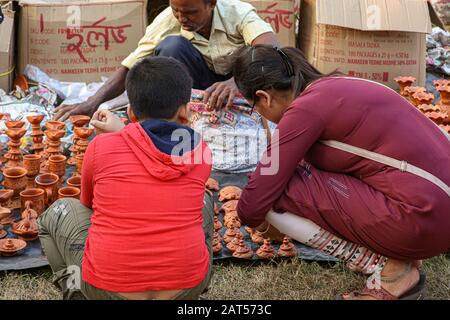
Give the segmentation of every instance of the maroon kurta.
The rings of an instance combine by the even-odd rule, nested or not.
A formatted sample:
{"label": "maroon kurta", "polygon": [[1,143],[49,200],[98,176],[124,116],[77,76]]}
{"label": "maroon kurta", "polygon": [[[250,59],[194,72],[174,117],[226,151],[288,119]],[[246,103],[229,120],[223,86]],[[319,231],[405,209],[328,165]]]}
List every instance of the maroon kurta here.
{"label": "maroon kurta", "polygon": [[450,186],[450,143],[438,127],[403,98],[392,90],[378,84],[358,79],[333,77],[320,79],[307,88],[288,108],[278,126],[279,138],[274,137],[274,141],[263,158],[262,163],[268,163],[266,154],[271,154],[275,142],[279,139],[279,171],[274,175],[262,175],[261,169],[271,166],[259,164],[243,193],[238,206],[238,213],[243,222],[253,227],[263,223],[267,212],[272,208],[278,212],[287,211],[309,219],[330,232],[392,258],[405,259],[421,259],[438,255],[450,247],[450,198],[438,187],[422,178],[370,160],[319,144],[317,140],[335,140],[409,162],[433,174]]}

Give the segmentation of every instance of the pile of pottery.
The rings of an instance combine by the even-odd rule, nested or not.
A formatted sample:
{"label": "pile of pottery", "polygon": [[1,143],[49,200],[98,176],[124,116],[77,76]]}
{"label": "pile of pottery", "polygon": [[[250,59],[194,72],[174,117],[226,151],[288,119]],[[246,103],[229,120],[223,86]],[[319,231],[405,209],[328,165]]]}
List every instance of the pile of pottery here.
{"label": "pile of pottery", "polygon": [[[210,177],[206,184],[206,188],[207,192],[219,191],[218,196],[219,200],[223,203],[219,211],[217,207],[214,203],[214,210],[215,214],[214,219],[213,251],[214,255],[220,255],[225,248],[233,257],[241,259],[253,259],[254,255],[260,259],[272,259],[276,257],[292,257],[297,256],[297,251],[294,245],[289,238],[285,237],[278,250],[273,247],[270,239],[264,237],[259,231],[245,226],[245,229],[251,242],[260,246],[255,252],[247,245],[244,239],[245,237],[241,230],[242,224],[237,213],[237,205],[243,190],[235,186],[228,186],[221,189],[218,182]],[[219,219],[219,214],[223,214],[223,224]],[[225,230],[221,236],[221,229]]]}
{"label": "pile of pottery", "polygon": [[[23,154],[21,147],[21,139],[26,135],[25,121],[17,120],[13,121],[7,114],[0,114],[0,119],[5,121],[7,129],[5,133],[9,138],[8,151],[1,159],[5,163],[2,168],[4,178],[2,184],[4,189],[0,190],[0,232],[0,239],[6,236],[4,225],[11,225],[11,230],[19,239],[3,239],[0,243],[0,254],[9,256],[17,253],[26,246],[26,241],[32,241],[38,238],[38,233],[36,219],[55,201],[60,198],[80,198],[81,176],[84,154],[88,145],[88,140],[94,130],[84,127],[91,120],[87,116],[74,116],[70,119],[74,127],[74,143],[72,149],[72,157],[67,162],[67,157],[62,154],[61,145],[61,139],[66,134],[64,122],[54,121],[47,121],[45,126],[46,130],[42,130],[41,123],[44,118],[44,114],[38,114],[27,116],[27,120],[31,125],[32,130],[30,135],[33,141],[30,147],[31,154]],[[66,165],[76,165],[76,170],[72,177],[65,181]],[[13,209],[20,209],[21,215],[17,222],[13,213]]]}
{"label": "pile of pottery", "polygon": [[445,131],[450,133],[450,80],[437,80],[433,82],[437,92],[439,92],[440,97],[437,103],[433,104],[435,97],[432,93],[427,92],[426,88],[413,86],[413,83],[417,80],[413,77],[399,77],[394,80],[399,84],[400,90],[400,94],[408,100],[426,116]]}

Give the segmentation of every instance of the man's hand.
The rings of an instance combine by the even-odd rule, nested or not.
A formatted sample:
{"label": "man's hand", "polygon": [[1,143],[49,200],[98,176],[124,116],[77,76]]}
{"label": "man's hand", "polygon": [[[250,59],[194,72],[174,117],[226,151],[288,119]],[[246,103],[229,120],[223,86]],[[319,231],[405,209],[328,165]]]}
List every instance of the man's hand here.
{"label": "man's hand", "polygon": [[95,112],[90,123],[95,128],[96,134],[108,133],[115,132],[119,131],[125,127],[125,125],[122,120],[111,112],[107,110],[100,110]]}
{"label": "man's hand", "polygon": [[269,228],[269,224],[267,221],[255,228],[257,230],[261,232],[262,232],[262,236],[265,238],[269,238],[272,240],[279,241],[277,242],[282,242],[285,235],[283,234],[277,229],[271,225]]}
{"label": "man's hand", "polygon": [[98,106],[88,100],[88,101],[82,103],[71,105],[61,105],[56,108],[55,109],[55,114],[54,119],[60,121],[64,121],[68,119],[71,115],[85,115],[92,116],[98,107]]}
{"label": "man's hand", "polygon": [[206,90],[204,95],[203,102],[209,104],[210,109],[221,109],[224,101],[227,100],[226,104],[225,109],[230,109],[233,103],[233,100],[239,91],[233,77],[225,82],[219,82],[214,84]]}

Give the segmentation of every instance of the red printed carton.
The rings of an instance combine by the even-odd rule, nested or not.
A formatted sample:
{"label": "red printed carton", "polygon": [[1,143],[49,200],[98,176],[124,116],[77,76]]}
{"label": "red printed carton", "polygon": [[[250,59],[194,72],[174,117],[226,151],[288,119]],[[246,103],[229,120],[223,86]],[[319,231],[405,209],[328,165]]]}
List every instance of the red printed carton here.
{"label": "red printed carton", "polygon": [[146,0],[90,0],[72,1],[24,0],[20,2],[21,8],[19,32],[19,69],[21,73],[28,63],[37,66],[53,78],[63,81],[86,82],[97,82],[101,80],[101,76],[109,76],[119,68],[123,59],[133,51],[144,34],[147,25],[146,8]]}

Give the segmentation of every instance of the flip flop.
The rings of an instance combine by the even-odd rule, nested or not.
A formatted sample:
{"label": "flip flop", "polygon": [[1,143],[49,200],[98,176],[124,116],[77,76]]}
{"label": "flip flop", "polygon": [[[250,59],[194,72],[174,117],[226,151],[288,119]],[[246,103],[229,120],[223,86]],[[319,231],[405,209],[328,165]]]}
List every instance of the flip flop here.
{"label": "flip flop", "polygon": [[[426,275],[424,272],[420,272],[420,277],[419,281],[417,285],[406,292],[399,297],[394,296],[383,288],[379,289],[370,289],[366,287],[361,291],[354,291],[349,294],[344,294],[336,296],[336,300],[355,300],[351,298],[356,297],[369,296],[374,298],[377,300],[424,300],[426,293]],[[351,297],[350,299],[345,299],[343,295]]]}

